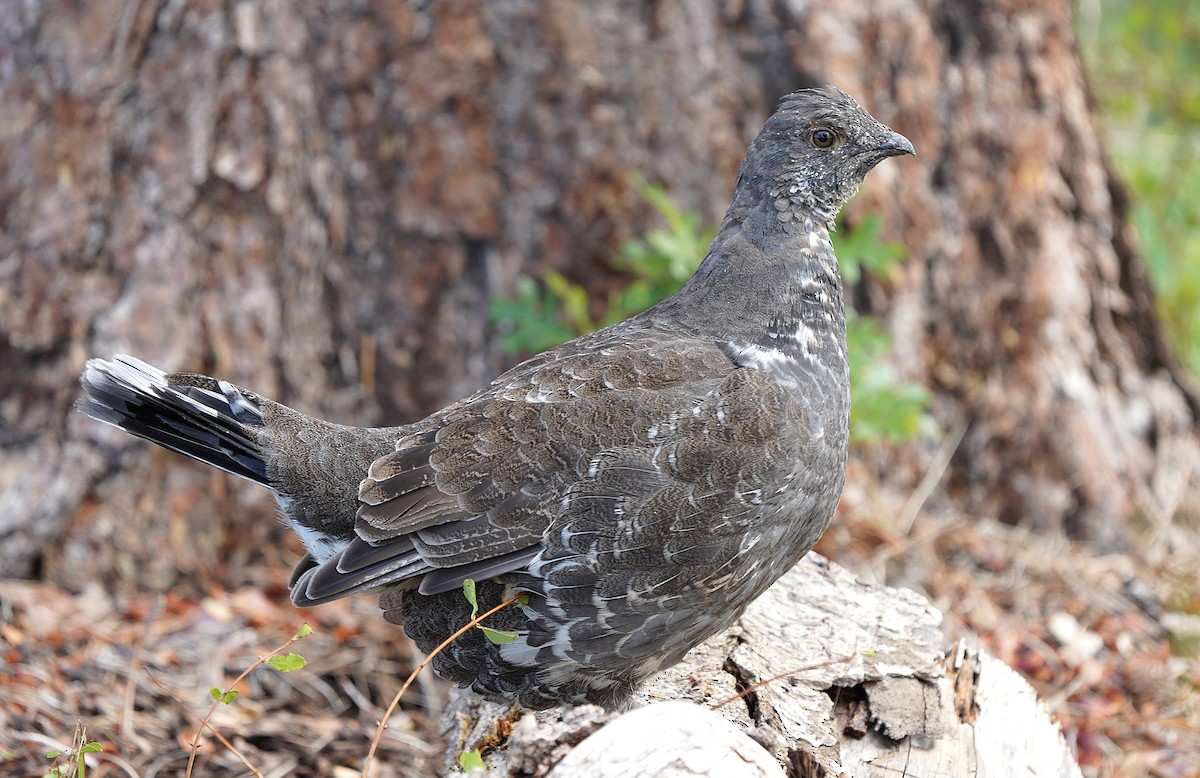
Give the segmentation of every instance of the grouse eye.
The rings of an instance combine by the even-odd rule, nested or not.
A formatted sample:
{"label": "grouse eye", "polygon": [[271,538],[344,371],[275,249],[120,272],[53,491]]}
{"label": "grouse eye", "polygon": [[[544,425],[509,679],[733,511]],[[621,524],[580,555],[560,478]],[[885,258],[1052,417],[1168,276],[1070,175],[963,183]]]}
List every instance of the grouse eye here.
{"label": "grouse eye", "polygon": [[827,129],[821,128],[813,131],[810,136],[810,141],[813,146],[822,149],[831,147],[834,144],[835,136],[833,132]]}

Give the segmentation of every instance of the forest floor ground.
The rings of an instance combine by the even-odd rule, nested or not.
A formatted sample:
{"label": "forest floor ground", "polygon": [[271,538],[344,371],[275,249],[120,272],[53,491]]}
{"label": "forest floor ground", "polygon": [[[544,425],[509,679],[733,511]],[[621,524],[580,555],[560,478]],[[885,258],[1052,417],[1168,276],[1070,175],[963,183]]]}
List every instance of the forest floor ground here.
{"label": "forest floor ground", "polygon": [[[0,776],[44,776],[52,764],[46,752],[69,748],[78,723],[104,750],[89,756],[87,776],[183,776],[198,724],[213,705],[210,688],[226,688],[237,675],[309,622],[315,632],[287,649],[308,659],[306,668],[285,674],[264,666],[253,671],[234,702],[218,705],[209,722],[230,744],[204,736],[196,758],[196,776],[358,776],[384,708],[421,656],[407,639],[380,618],[374,600],[367,596],[299,612],[289,604],[285,584],[298,548],[267,545],[268,554],[219,570],[223,585],[210,584],[203,595],[151,594],[117,596],[94,583],[77,592],[38,582],[0,581]],[[1182,518],[1133,530],[1135,553],[1099,554],[1080,544],[985,519],[920,510],[920,499],[879,488],[862,461],[854,463],[840,514],[817,549],[869,581],[914,588],[944,612],[948,647],[961,638],[976,642],[1025,675],[1063,727],[1086,776],[1195,778],[1200,772],[1200,636],[1188,644],[1186,621],[1200,615],[1200,528]],[[376,777],[440,775],[445,761],[445,740],[437,724],[446,689],[425,670],[391,719],[370,772]]]}

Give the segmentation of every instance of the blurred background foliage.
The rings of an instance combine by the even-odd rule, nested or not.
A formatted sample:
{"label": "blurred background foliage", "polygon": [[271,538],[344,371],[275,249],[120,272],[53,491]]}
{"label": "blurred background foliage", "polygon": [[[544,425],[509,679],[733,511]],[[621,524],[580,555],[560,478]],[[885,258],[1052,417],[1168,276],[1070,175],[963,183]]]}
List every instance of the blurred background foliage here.
{"label": "blurred background foliage", "polygon": [[[698,213],[682,212],[660,187],[637,181],[639,194],[657,213],[664,225],[624,244],[608,264],[629,276],[629,282],[609,295],[600,317],[592,317],[588,290],[551,269],[538,282],[527,276],[519,277],[514,298],[493,298],[491,315],[499,331],[501,348],[512,356],[529,356],[582,334],[632,316],[674,292],[694,273],[714,237],[715,229],[702,225]],[[847,333],[852,383],[851,440],[862,443],[907,441],[921,432],[936,433],[934,421],[926,411],[932,396],[924,385],[904,379],[886,357],[892,338],[874,318],[860,315],[847,307]],[[871,213],[855,226],[841,222],[832,236],[846,284],[853,287],[865,274],[885,279],[894,267],[908,256],[903,246],[881,239],[882,219]]]}
{"label": "blurred background foliage", "polygon": [[[1171,0],[1077,0],[1076,11],[1077,35],[1115,163],[1133,198],[1132,216],[1141,240],[1141,248],[1158,296],[1159,312],[1177,354],[1193,376],[1200,376],[1200,149],[1200,3]],[[491,317],[499,329],[501,348],[512,356],[529,356],[574,337],[632,316],[673,292],[695,271],[715,232],[694,213],[680,211],[662,188],[638,181],[639,193],[661,218],[663,226],[625,244],[609,264],[629,276],[628,284],[610,294],[598,316],[585,288],[552,270],[539,279],[521,276],[514,297],[492,299]],[[875,319],[847,310],[853,392],[852,439],[857,442],[906,441],[922,433],[937,434],[927,409],[932,397],[924,386],[901,377],[887,359],[891,338]],[[858,225],[841,224],[833,237],[847,286],[855,286],[864,275],[885,279],[906,254],[904,247],[880,239],[881,219],[870,213]]]}
{"label": "blurred background foliage", "polygon": [[1171,0],[1079,0],[1076,5],[1077,35],[1114,160],[1133,197],[1132,216],[1140,236],[1142,252],[1158,296],[1159,311],[1177,354],[1194,376],[1200,376],[1200,2]]}

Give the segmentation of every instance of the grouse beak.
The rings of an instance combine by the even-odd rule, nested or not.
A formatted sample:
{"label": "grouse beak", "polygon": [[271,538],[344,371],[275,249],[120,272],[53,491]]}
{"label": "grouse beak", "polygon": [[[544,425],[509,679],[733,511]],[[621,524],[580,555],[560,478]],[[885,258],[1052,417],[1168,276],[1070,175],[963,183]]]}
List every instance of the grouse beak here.
{"label": "grouse beak", "polygon": [[887,156],[915,155],[916,153],[912,143],[904,136],[893,131],[879,147],[879,150]]}

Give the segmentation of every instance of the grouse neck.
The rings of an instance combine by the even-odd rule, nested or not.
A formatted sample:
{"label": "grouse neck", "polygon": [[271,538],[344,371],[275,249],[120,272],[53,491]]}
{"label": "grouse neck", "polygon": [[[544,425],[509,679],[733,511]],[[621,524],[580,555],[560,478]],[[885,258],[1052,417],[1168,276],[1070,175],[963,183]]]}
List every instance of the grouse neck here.
{"label": "grouse neck", "polygon": [[774,209],[759,207],[741,219],[727,218],[703,263],[687,284],[650,314],[671,319],[692,333],[709,333],[722,343],[744,351],[802,352],[817,360],[844,360],[845,318],[841,278],[826,226],[801,217],[780,221]]}

